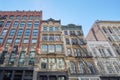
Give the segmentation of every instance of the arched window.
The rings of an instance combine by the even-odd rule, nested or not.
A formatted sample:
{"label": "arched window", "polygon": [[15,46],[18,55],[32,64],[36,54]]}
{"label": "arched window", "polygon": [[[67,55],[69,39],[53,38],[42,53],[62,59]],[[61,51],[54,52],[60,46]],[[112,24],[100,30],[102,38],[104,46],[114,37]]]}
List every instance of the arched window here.
{"label": "arched window", "polygon": [[76,73],[75,68],[75,64],[72,62],[70,62],[70,72],[73,73],[71,74]]}
{"label": "arched window", "polygon": [[80,61],[79,60],[78,65],[79,73],[83,73],[81,74],[86,73],[84,64]]}
{"label": "arched window", "polygon": [[88,66],[89,73],[94,74],[95,73],[95,69],[93,65],[89,62],[87,62],[87,66]]}

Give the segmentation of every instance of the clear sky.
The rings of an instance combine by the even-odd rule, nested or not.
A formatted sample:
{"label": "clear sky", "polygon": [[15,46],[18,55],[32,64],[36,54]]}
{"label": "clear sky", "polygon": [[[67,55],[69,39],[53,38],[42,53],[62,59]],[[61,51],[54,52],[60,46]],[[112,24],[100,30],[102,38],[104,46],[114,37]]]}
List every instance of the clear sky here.
{"label": "clear sky", "polygon": [[43,12],[43,18],[44,20],[49,18],[60,19],[62,24],[65,25],[72,23],[78,25],[82,25],[83,30],[85,35],[87,35],[88,32],[95,20],[118,20],[116,21],[120,20],[120,0],[0,0],[0,10],[4,11],[9,10],[9,11],[12,10],[12,11],[17,10],[42,10]]}

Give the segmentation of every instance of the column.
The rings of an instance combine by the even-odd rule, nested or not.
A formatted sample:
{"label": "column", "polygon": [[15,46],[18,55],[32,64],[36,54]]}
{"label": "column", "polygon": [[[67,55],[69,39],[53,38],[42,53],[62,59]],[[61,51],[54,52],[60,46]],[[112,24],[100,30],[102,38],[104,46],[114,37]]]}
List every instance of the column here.
{"label": "column", "polygon": [[12,73],[11,80],[14,80],[14,76],[15,72],[13,69]]}
{"label": "column", "polygon": [[24,70],[22,74],[22,80],[24,80],[25,70]]}

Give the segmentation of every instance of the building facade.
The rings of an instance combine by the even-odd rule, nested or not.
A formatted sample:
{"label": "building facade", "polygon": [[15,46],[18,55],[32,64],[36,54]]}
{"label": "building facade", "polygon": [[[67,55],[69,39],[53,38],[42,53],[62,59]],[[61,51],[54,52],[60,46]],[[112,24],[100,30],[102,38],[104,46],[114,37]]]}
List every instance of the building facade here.
{"label": "building facade", "polygon": [[82,30],[82,26],[73,24],[70,24],[62,26],[62,28],[64,43],[66,56],[66,60],[69,67],[68,66],[69,70],[69,74],[68,72],[69,78],[69,80],[99,80],[98,73],[93,60],[91,53],[88,52],[86,42],[84,38],[83,32]]}
{"label": "building facade", "polygon": [[42,12],[40,11],[0,11],[0,80],[33,80],[33,76],[35,61],[36,60],[39,53],[40,48],[39,50],[40,44],[39,46],[40,40],[40,34],[41,26],[42,16]]}
{"label": "building facade", "polygon": [[94,60],[94,61],[99,72],[99,73],[101,80],[119,80],[120,78],[120,57],[119,53],[120,55],[119,49],[120,51],[119,43],[120,45],[120,38],[119,34],[120,32],[119,25],[120,27],[120,22],[118,21],[96,21],[93,25],[88,34],[86,38],[87,39],[87,43],[89,51],[92,53]]}

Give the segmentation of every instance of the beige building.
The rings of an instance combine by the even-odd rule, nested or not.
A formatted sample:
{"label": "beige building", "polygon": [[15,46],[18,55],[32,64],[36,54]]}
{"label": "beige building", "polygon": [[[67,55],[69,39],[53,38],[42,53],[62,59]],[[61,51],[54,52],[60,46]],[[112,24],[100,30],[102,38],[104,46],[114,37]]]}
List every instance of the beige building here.
{"label": "beige building", "polygon": [[88,34],[86,38],[87,41],[87,45],[90,52],[92,53],[94,61],[99,72],[100,79],[103,80],[119,80],[120,78],[120,22],[118,21],[96,21],[93,25]]}

